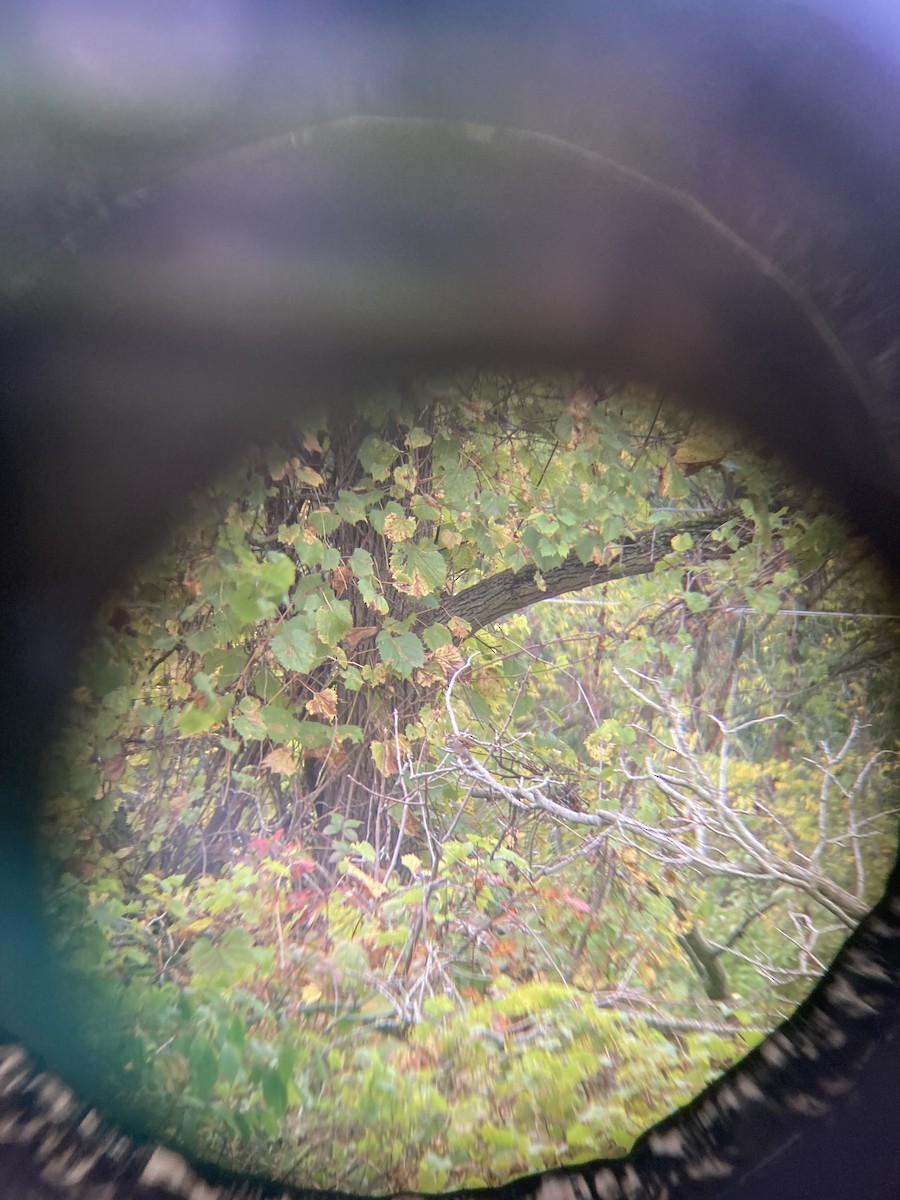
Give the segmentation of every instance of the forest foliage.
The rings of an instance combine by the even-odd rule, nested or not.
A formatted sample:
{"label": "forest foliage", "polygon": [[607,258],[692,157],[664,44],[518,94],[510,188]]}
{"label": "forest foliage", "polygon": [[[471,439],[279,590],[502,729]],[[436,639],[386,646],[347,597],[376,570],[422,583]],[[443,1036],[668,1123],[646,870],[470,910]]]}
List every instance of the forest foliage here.
{"label": "forest foliage", "polygon": [[553,1164],[623,1153],[649,1124],[688,1099],[791,1010],[880,891],[894,852],[896,657],[890,596],[863,542],[847,535],[817,495],[744,440],[626,387],[475,375],[368,397],[345,419],[310,415],[271,447],[254,447],[226,478],[199,489],[165,550],[134,574],[102,612],[47,773],[47,895],[88,1039],[163,1132],[242,1169],[274,1171],[303,1184],[380,1191],[494,1183]]}

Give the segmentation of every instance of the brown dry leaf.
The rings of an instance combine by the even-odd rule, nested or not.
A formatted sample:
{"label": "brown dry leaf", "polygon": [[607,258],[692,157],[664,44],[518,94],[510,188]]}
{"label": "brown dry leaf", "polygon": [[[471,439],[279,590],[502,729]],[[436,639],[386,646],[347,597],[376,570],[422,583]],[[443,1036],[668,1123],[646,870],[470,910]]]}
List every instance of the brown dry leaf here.
{"label": "brown dry leaf", "polygon": [[596,397],[593,391],[585,388],[579,388],[565,405],[565,411],[577,421],[585,419],[595,407]]}
{"label": "brown dry leaf", "polygon": [[462,640],[467,637],[470,630],[470,625],[464,620],[457,616],[452,616],[446,624],[452,635],[456,640]]}
{"label": "brown dry leaf", "polygon": [[337,597],[343,596],[347,590],[352,579],[352,571],[346,564],[342,564],[332,572],[331,579],[331,585]]}
{"label": "brown dry leaf", "polygon": [[288,776],[292,776],[296,773],[298,765],[291,751],[287,747],[281,746],[273,749],[262,759],[261,765],[272,773]]}
{"label": "brown dry leaf", "polygon": [[349,752],[342,747],[339,743],[334,743],[328,747],[322,759],[322,770],[332,772],[340,770],[350,757]]}
{"label": "brown dry leaf", "polygon": [[331,720],[337,716],[337,694],[335,688],[326,688],[315,694],[306,704],[306,709],[309,714],[321,716]]}
{"label": "brown dry leaf", "polygon": [[464,663],[464,659],[458,647],[452,643],[436,649],[429,657],[439,665],[446,679],[452,676]]}
{"label": "brown dry leaf", "polygon": [[106,782],[114,783],[121,780],[125,772],[127,759],[124,751],[120,751],[113,756],[107,759],[103,764],[101,771],[102,778]]}
{"label": "brown dry leaf", "polygon": [[80,704],[90,703],[92,696],[92,692],[86,687],[82,686],[74,689],[71,695],[73,702]]}
{"label": "brown dry leaf", "polygon": [[379,626],[364,626],[351,628],[342,640],[342,643],[347,650],[352,651],[358,644],[367,639],[374,636],[378,631]]}
{"label": "brown dry leaf", "polygon": [[274,483],[280,483],[286,476],[295,474],[300,465],[300,460],[295,457],[274,468],[270,472],[270,477]]}
{"label": "brown dry leaf", "polygon": [[304,450],[311,454],[320,455],[324,453],[323,448],[319,440],[314,434],[308,433],[304,433],[302,437],[302,443]]}
{"label": "brown dry leaf", "polygon": [[661,470],[659,476],[658,495],[662,498],[669,496],[671,487],[670,465],[668,461]]}
{"label": "brown dry leaf", "polygon": [[417,600],[429,594],[430,588],[417,569],[412,573],[412,580],[407,593],[413,595]]}
{"label": "brown dry leaf", "polygon": [[371,755],[377,769],[383,776],[388,777],[398,774],[401,768],[400,758],[408,754],[410,748],[408,740],[403,734],[396,736],[372,742],[370,748]]}

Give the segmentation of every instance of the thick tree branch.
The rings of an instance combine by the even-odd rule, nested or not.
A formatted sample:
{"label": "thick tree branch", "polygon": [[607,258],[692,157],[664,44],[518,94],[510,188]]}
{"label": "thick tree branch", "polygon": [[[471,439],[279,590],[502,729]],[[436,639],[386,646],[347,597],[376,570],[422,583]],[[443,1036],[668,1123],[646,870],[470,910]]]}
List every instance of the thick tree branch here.
{"label": "thick tree branch", "polygon": [[516,571],[508,570],[485,578],[456,594],[444,597],[439,608],[421,616],[420,625],[429,625],[455,616],[465,620],[473,632],[542,600],[582,590],[592,586],[653,572],[657,563],[672,553],[672,538],[689,533],[695,543],[691,552],[696,563],[729,557],[736,547],[748,544],[753,536],[753,524],[741,518],[729,541],[714,541],[711,535],[727,522],[739,516],[737,512],[724,512],[714,518],[662,528],[648,529],[618,543],[618,552],[609,564],[583,563],[576,554],[570,553],[560,565],[541,573],[542,585],[537,582],[538,568],[531,564]]}

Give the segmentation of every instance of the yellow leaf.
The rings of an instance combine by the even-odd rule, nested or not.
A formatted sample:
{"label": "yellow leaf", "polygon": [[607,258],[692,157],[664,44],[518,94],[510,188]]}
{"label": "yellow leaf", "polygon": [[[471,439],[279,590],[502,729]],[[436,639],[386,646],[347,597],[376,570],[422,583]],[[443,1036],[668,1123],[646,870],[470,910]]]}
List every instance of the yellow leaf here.
{"label": "yellow leaf", "polygon": [[301,990],[300,996],[302,1001],[307,1004],[313,1004],[320,1000],[323,994],[321,988],[316,984],[311,982],[305,985]]}
{"label": "yellow leaf", "polygon": [[480,670],[475,674],[473,682],[478,693],[486,699],[491,700],[500,698],[506,694],[508,686],[502,675],[496,667],[488,667]]}
{"label": "yellow leaf", "polygon": [[591,554],[591,560],[593,564],[599,567],[604,567],[610,565],[621,553],[620,548],[616,545],[607,545],[605,546],[595,546]]}
{"label": "yellow leaf", "polygon": [[298,765],[291,752],[287,747],[281,746],[273,749],[262,759],[261,765],[272,773],[288,776],[295,775]]}
{"label": "yellow leaf", "polygon": [[658,493],[661,498],[665,498],[670,494],[671,486],[670,464],[668,461],[660,471]]}
{"label": "yellow leaf", "polygon": [[393,473],[395,482],[406,491],[411,493],[415,492],[418,480],[418,473],[414,467],[410,464],[403,464],[394,469]]}
{"label": "yellow leaf", "polygon": [[325,480],[319,472],[309,467],[301,466],[297,471],[297,477],[300,482],[317,489],[325,485]]}
{"label": "yellow leaf", "polygon": [[372,878],[359,868],[353,864],[348,862],[346,865],[345,874],[356,880],[364,886],[374,897],[379,898],[388,892],[388,888],[381,882]]}
{"label": "yellow leaf", "polygon": [[401,863],[415,876],[420,875],[422,868],[422,864],[420,858],[413,853],[408,853],[401,856]]}
{"label": "yellow leaf", "polygon": [[392,542],[401,542],[410,539],[415,532],[417,525],[415,518],[402,516],[396,513],[388,513],[384,520],[384,536]]}
{"label": "yellow leaf", "polygon": [[683,440],[676,448],[672,456],[672,463],[687,477],[706,467],[719,464],[724,458],[728,448],[723,439],[710,435],[700,435]]}
{"label": "yellow leaf", "polygon": [[656,973],[652,967],[644,963],[639,963],[637,967],[637,973],[642,983],[648,988],[653,986],[656,980]]}
{"label": "yellow leaf", "polygon": [[306,707],[308,713],[325,717],[330,720],[334,719],[337,714],[337,694],[335,688],[326,688],[317,693],[307,702]]}
{"label": "yellow leaf", "polygon": [[462,666],[465,661],[458,647],[451,643],[437,649],[429,656],[429,660],[438,663],[445,678],[449,678]]}
{"label": "yellow leaf", "polygon": [[208,917],[203,917],[177,930],[177,936],[188,939],[198,936],[212,925],[212,918]]}

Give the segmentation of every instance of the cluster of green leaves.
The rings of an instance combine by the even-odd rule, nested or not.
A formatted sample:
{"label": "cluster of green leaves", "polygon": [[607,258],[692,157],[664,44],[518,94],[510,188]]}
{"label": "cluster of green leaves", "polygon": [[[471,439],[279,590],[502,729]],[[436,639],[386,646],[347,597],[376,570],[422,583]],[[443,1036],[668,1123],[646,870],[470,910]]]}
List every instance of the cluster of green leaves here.
{"label": "cluster of green leaves", "polygon": [[[750,450],[625,391],[605,396],[567,382],[481,378],[371,399],[345,421],[312,420],[199,496],[166,552],[109,602],[74,693],[70,721],[48,768],[48,896],[90,1040],[124,1070],[123,1093],[141,1091],[163,1130],[246,1169],[277,1169],[305,1184],[347,1183],[366,1191],[453,1188],[620,1149],[742,1052],[752,1031],[780,1020],[835,949],[855,909],[874,897],[889,865],[896,673],[887,595],[813,495],[766,472]],[[713,946],[706,968],[690,949]]]}
{"label": "cluster of green leaves", "polygon": [[[521,931],[539,915],[545,922],[540,936],[553,942],[555,929],[589,921],[587,905],[549,883],[519,914],[515,856],[498,857],[476,839],[446,844],[447,869],[430,904],[421,865],[410,855],[404,875],[381,883],[364,869],[374,849],[362,842],[328,890],[316,884],[320,874],[300,846],[261,837],[243,860],[187,892],[178,880],[143,879],[140,898],[127,901],[111,893],[66,916],[68,961],[80,972],[106,976],[105,1001],[129,1027],[126,1086],[138,1087],[161,1132],[252,1170],[273,1169],[321,1188],[336,1177],[361,1190],[436,1189],[492,1182],[590,1154],[622,1154],[646,1125],[672,1105],[684,1102],[755,1039],[740,1031],[664,1037],[637,1011],[601,1009],[588,990],[546,978]],[[99,1053],[108,1054],[109,1022],[87,1027]],[[443,954],[439,971],[433,970],[435,949]],[[670,1080],[661,1102],[660,1078]]]}

